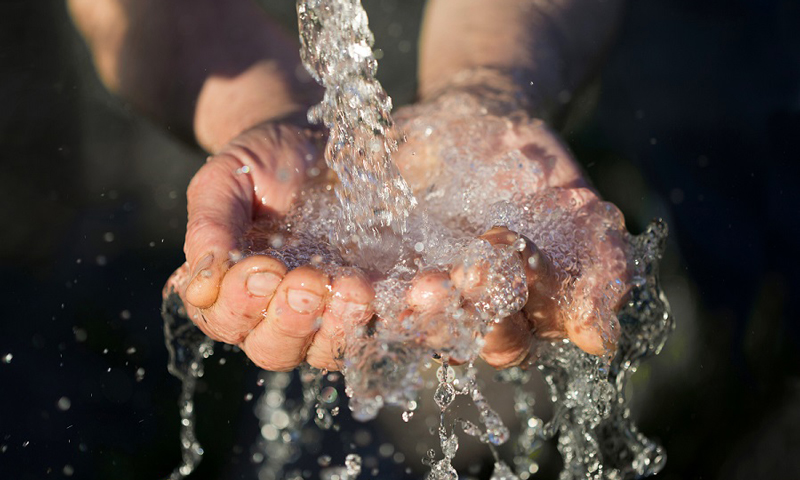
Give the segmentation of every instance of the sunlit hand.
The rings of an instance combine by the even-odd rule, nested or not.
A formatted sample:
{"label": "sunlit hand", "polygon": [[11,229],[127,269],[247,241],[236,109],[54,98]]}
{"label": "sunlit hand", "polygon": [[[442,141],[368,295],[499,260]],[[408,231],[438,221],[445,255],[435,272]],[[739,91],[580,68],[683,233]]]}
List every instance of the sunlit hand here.
{"label": "sunlit hand", "polygon": [[310,133],[294,126],[268,123],[246,131],[209,159],[191,181],[188,191],[188,224],[185,245],[187,263],[174,274],[167,285],[181,295],[189,316],[202,331],[215,340],[240,346],[253,362],[265,369],[277,371],[290,370],[305,361],[316,367],[335,369],[338,349],[335,338],[345,317],[354,320],[370,318],[369,303],[373,294],[370,284],[355,272],[332,279],[313,265],[301,266],[291,271],[280,261],[269,255],[252,255],[239,260],[246,234],[256,220],[285,215],[302,188],[308,184],[307,169],[319,159]]}
{"label": "sunlit hand", "polygon": [[[551,247],[549,253],[527,238],[525,251],[521,252],[529,291],[527,303],[522,311],[505,319],[488,334],[482,355],[492,366],[503,367],[518,363],[525,358],[534,336],[545,339],[568,338],[586,352],[593,354],[613,353],[619,334],[619,326],[615,314],[627,292],[630,275],[626,252],[624,221],[618,209],[600,198],[588,184],[569,151],[549,128],[520,111],[490,112],[477,97],[461,93],[445,95],[429,102],[408,108],[397,114],[398,123],[405,129],[408,139],[396,156],[399,167],[418,195],[430,195],[459,170],[467,171],[482,188],[496,189],[487,196],[519,203],[535,198],[547,198],[553,210],[565,212],[559,222],[571,221],[576,229],[569,245]],[[410,297],[413,303],[424,301],[426,310],[435,311],[439,305],[435,300],[446,298],[454,288],[468,301],[481,288],[481,268],[477,266],[466,272],[457,267],[449,273],[435,273],[419,279]],[[480,237],[493,245],[511,245],[520,235],[500,226],[486,232]],[[584,262],[579,265],[564,265],[558,248],[574,248],[574,244],[584,246]]]}

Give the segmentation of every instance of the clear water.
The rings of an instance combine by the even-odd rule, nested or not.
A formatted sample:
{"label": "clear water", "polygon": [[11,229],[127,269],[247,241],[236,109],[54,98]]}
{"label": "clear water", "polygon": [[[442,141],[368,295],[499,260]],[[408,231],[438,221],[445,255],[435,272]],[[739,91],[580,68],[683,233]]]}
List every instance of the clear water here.
{"label": "clear water", "polygon": [[[260,223],[249,234],[245,255],[266,252],[281,259],[291,268],[314,261],[335,274],[341,269],[358,267],[373,277],[376,294],[373,306],[379,319],[370,330],[358,324],[345,324],[346,347],[342,363],[349,408],[357,420],[372,420],[385,405],[399,406],[408,420],[420,401],[433,399],[440,411],[438,434],[440,454],[431,451],[425,459],[431,480],[457,479],[452,462],[457,454],[460,435],[474,436],[485,444],[496,460],[493,479],[528,479],[538,470],[534,459],[545,440],[556,437],[564,463],[561,479],[628,478],[659,472],[666,460],[663,450],[636,430],[623,394],[626,380],[644,358],[660,351],[672,326],[668,305],[658,285],[657,269],[667,228],[658,221],[639,237],[629,235],[615,206],[598,200],[578,209],[568,189],[545,187],[547,157],[532,163],[521,148],[486,140],[508,137],[513,128],[506,119],[487,113],[470,95],[451,97],[407,110],[396,126],[390,114],[391,102],[374,76],[377,66],[371,51],[372,36],[359,0],[298,0],[303,61],[310,73],[327,88],[323,102],[309,110],[310,120],[323,123],[331,131],[324,159],[339,181],[319,180],[302,193],[293,211],[283,220]],[[593,309],[600,319],[618,318],[620,333],[619,347],[613,358],[590,356],[567,341],[539,342],[537,366],[549,386],[555,416],[546,422],[533,414],[534,398],[525,388],[532,373],[516,368],[501,372],[498,379],[516,385],[515,408],[521,426],[512,463],[502,461],[495,448],[510,440],[510,430],[482,395],[472,362],[483,347],[483,338],[494,322],[521,308],[528,298],[524,272],[518,251],[525,243],[497,248],[475,237],[496,225],[503,225],[530,238],[561,273],[557,296],[563,316],[576,313],[587,288],[601,286],[606,294]],[[328,376],[307,367],[301,370],[302,401],[290,402],[285,396],[292,377],[282,373],[263,373],[264,391],[255,410],[261,426],[259,479],[294,477],[286,468],[303,449],[296,433],[313,419],[319,428],[330,429],[339,407],[329,401],[334,394]],[[184,382],[181,399],[183,463],[170,478],[181,478],[193,470],[203,452],[194,435],[192,394],[196,378],[202,375],[202,360],[212,353],[210,343],[184,318],[174,293],[165,300],[165,329],[171,356],[170,371]],[[464,308],[460,293],[454,290],[442,315],[432,319],[402,315],[407,310],[406,293],[417,274],[432,269],[443,269],[486,265],[485,288],[470,308]],[[437,145],[441,171],[437,182],[414,196],[392,160],[401,137],[418,145]],[[361,472],[360,459],[353,455],[341,466],[324,464],[323,478],[354,479]],[[434,392],[424,391],[420,370],[432,355],[443,360]],[[469,399],[479,412],[479,423],[453,417],[450,406],[458,395]],[[598,259],[610,256],[633,273],[629,280],[598,273]],[[618,313],[615,308],[625,281],[632,286],[626,305]],[[463,367],[448,366],[450,358],[468,360]],[[527,121],[526,129],[544,128],[534,121]]]}

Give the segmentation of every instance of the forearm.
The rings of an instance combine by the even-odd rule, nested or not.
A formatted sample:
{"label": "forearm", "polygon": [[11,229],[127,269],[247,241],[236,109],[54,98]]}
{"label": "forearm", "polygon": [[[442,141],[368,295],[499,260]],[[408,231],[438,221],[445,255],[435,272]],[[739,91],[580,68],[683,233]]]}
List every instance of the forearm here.
{"label": "forearm", "polygon": [[428,0],[422,32],[419,69],[420,93],[423,99],[454,87],[479,88],[514,94],[515,100],[538,115],[546,116],[555,112],[561,92],[573,93],[596,65],[611,37],[621,11],[622,0]]}
{"label": "forearm", "polygon": [[179,133],[194,136],[202,147],[214,152],[242,131],[260,122],[301,113],[316,97],[319,91],[313,81],[303,82],[295,76],[300,64],[297,42],[284,33],[250,0],[69,0],[71,14],[91,49],[99,73],[106,86],[145,113]]}

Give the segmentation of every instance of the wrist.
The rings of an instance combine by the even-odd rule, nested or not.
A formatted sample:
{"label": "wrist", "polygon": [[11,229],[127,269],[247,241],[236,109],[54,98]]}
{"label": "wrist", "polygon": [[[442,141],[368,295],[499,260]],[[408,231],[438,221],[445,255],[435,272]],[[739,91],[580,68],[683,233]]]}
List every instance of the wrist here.
{"label": "wrist", "polygon": [[277,123],[286,123],[304,128],[309,127],[306,114],[309,107],[319,97],[319,87],[308,77],[308,84],[288,77],[289,73],[282,69],[276,67],[272,61],[266,60],[257,63],[234,77],[211,75],[205,80],[198,96],[194,114],[193,125],[196,139],[201,147],[214,154],[239,134],[255,126],[266,122]]}

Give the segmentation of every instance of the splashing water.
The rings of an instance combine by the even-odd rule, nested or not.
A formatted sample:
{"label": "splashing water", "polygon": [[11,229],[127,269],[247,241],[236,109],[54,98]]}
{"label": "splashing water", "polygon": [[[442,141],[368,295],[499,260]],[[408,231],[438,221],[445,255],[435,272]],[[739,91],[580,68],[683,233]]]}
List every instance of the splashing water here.
{"label": "splashing water", "polygon": [[[666,227],[658,221],[637,238],[627,233],[620,212],[611,204],[594,200],[583,203],[587,189],[547,188],[546,171],[554,157],[532,158],[522,144],[485,142],[484,137],[507,138],[515,126],[483,109],[477,100],[466,93],[436,100],[430,105],[410,108],[401,120],[407,140],[417,145],[439,145],[440,178],[415,198],[392,160],[400,137],[390,114],[391,101],[374,76],[378,64],[371,52],[372,38],[360,0],[298,0],[303,64],[326,89],[323,101],[308,112],[310,120],[323,123],[330,131],[324,158],[339,182],[317,183],[302,191],[292,211],[283,220],[263,220],[248,233],[244,255],[267,253],[283,261],[291,269],[311,262],[335,276],[356,267],[374,277],[376,321],[367,326],[345,320],[342,363],[349,406],[357,420],[372,420],[384,405],[401,406],[405,420],[413,415],[422,385],[421,364],[432,355],[442,360],[432,398],[440,410],[438,434],[442,459],[431,450],[424,462],[430,467],[429,480],[455,480],[459,476],[452,464],[458,450],[461,431],[487,445],[496,461],[492,480],[526,480],[537,471],[536,456],[545,441],[556,436],[564,464],[560,479],[632,478],[657,473],[666,462],[663,450],[636,430],[623,393],[626,380],[645,356],[659,353],[673,324],[657,279],[657,264],[663,252]],[[516,367],[499,373],[499,380],[515,384],[515,410],[521,425],[512,466],[501,460],[496,448],[510,439],[510,431],[486,400],[478,386],[475,361],[493,324],[524,307],[528,293],[520,252],[526,246],[523,239],[506,246],[493,246],[475,237],[499,224],[528,237],[549,259],[559,273],[557,298],[561,320],[584,310],[587,290],[600,287],[605,294],[590,309],[600,320],[619,319],[619,345],[614,359],[586,354],[568,341],[539,342],[537,367],[548,385],[555,412],[548,422],[533,415],[534,397],[525,388],[532,372]],[[303,366],[298,377],[304,394],[299,402],[287,401],[286,391],[293,379],[285,373],[263,373],[264,390],[254,409],[262,429],[254,456],[260,459],[259,479],[292,477],[285,467],[297,459],[301,450],[297,432],[313,419],[319,428],[330,429],[335,411],[326,406],[333,393],[316,370]],[[211,345],[187,318],[174,291],[165,296],[164,317],[171,372],[183,381],[181,404],[183,464],[170,476],[171,480],[190,474],[203,452],[194,435],[193,393],[196,379],[202,375],[202,360],[212,354]],[[434,318],[408,313],[407,293],[416,275],[430,270],[447,271],[482,266],[483,288],[467,308],[460,292],[453,288],[441,314]],[[324,468],[321,478],[354,480],[361,471],[360,458],[353,453],[343,465]],[[451,405],[458,395],[470,400],[479,412],[479,424],[451,416]],[[523,126],[535,132],[543,126],[531,120]],[[452,368],[450,358],[468,362],[465,367]],[[630,279],[612,272],[630,271]]]}
{"label": "splashing water", "polygon": [[328,166],[337,174],[340,183],[335,190],[341,202],[343,217],[348,225],[362,229],[378,226],[390,227],[398,232],[405,232],[405,222],[410,210],[416,203],[409,187],[400,174],[391,158],[391,153],[397,150],[398,137],[390,114],[392,106],[390,98],[376,79],[377,62],[372,53],[373,36],[368,26],[367,16],[359,1],[299,0],[297,6],[300,34],[302,60],[308,71],[325,89],[324,100],[309,111],[309,120],[313,123],[323,123],[329,132],[325,156]]}
{"label": "splashing water", "polygon": [[171,291],[165,297],[162,309],[166,345],[169,353],[169,372],[181,381],[182,388],[179,400],[181,423],[180,432],[181,440],[182,462],[170,475],[170,480],[182,479],[193,471],[199,463],[204,452],[195,435],[195,418],[194,397],[197,380],[204,375],[203,360],[213,355],[213,342],[197,329],[186,314],[183,304],[175,292]]}

